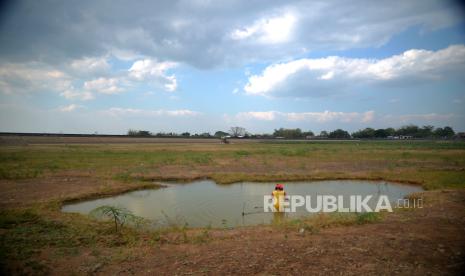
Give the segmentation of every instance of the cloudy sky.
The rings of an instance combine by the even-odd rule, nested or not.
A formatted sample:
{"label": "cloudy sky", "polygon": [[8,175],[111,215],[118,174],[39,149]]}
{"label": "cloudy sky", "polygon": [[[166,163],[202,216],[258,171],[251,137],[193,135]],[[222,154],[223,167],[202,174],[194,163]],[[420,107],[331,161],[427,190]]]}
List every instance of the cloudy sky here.
{"label": "cloudy sky", "polygon": [[124,134],[129,128],[161,132],[212,132],[240,125],[252,132],[271,132],[278,127],[298,127],[316,132],[341,128],[352,131],[369,126],[377,128],[410,124],[443,126],[448,125],[459,131],[465,131],[465,9],[456,2],[424,0],[358,1],[229,1],[190,0],[150,1],[37,1],[31,0],[0,3],[0,131]]}

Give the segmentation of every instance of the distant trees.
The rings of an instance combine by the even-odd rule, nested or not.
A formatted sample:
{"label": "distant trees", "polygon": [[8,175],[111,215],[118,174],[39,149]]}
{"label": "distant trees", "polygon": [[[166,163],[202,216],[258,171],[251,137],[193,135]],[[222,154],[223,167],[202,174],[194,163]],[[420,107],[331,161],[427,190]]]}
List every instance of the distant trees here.
{"label": "distant trees", "polygon": [[357,138],[362,138],[360,139],[367,138],[386,138],[391,135],[395,134],[395,130],[391,128],[387,129],[376,129],[376,130],[372,128],[365,128],[365,129],[357,131],[353,133],[352,132],[352,137]]}
{"label": "distant trees", "polygon": [[230,132],[231,136],[235,137],[244,136],[246,135],[246,131],[245,128],[236,126],[237,127],[231,127]]}
{"label": "distant trees", "polygon": [[281,129],[275,129],[273,135],[275,137],[282,137],[290,139],[305,138],[308,136],[314,136],[314,134],[312,131],[302,132],[301,128],[291,129],[279,128]]}
{"label": "distant trees", "polygon": [[282,128],[278,129],[275,129],[273,135],[275,137],[294,138],[298,138],[302,137],[302,133],[301,129],[297,128],[298,129],[287,129]]}
{"label": "distant trees", "polygon": [[337,139],[347,139],[351,137],[349,133],[346,131],[341,129],[337,129],[329,133],[328,138]]}
{"label": "distant trees", "polygon": [[230,135],[229,134],[229,133],[222,131],[216,131],[214,135],[216,137],[220,138],[226,136]]}
{"label": "distant trees", "polygon": [[367,139],[406,138],[429,139],[435,138],[440,139],[450,139],[456,136],[452,127],[448,126],[435,128],[433,125],[426,125],[421,127],[411,124],[396,129],[392,128],[384,128],[376,129],[368,127],[354,132],[351,134],[343,129],[339,129],[329,132],[325,130],[321,131],[317,137],[312,131],[303,131],[299,128],[283,128],[275,129],[272,134],[253,134],[246,132],[245,128],[241,127],[231,127],[230,132],[220,131],[216,131],[213,136],[207,132],[196,134],[192,134],[188,132],[184,132],[180,134],[172,132],[159,132],[155,134],[145,130],[140,130],[130,129],[126,132],[128,136],[146,137],[152,136],[157,137],[179,137],[220,138],[230,135],[234,137],[255,138],[275,138],[279,137],[289,139],[300,139],[311,138],[320,139],[324,138],[337,139],[348,139],[352,137],[358,139]]}
{"label": "distant trees", "polygon": [[212,136],[210,133],[206,132],[199,134],[199,136],[204,138],[208,138]]}
{"label": "distant trees", "polygon": [[310,131],[302,132],[302,134],[304,138],[308,137],[312,137],[316,135],[311,131],[309,130]]}
{"label": "distant trees", "polygon": [[150,131],[143,130],[139,130],[129,129],[127,133],[128,136],[150,136],[152,135]]}
{"label": "distant trees", "polygon": [[396,130],[392,128],[380,129],[375,130],[372,128],[366,128],[352,133],[352,137],[357,138],[365,139],[380,138],[384,138],[398,136],[408,136],[414,138],[452,138],[455,134],[454,130],[451,127],[447,126],[443,128],[434,128],[434,126],[428,125],[421,127],[414,125],[405,125]]}
{"label": "distant trees", "polygon": [[396,135],[410,136],[414,137],[419,136],[419,132],[420,128],[418,126],[414,125],[407,125],[402,127],[398,129],[397,128]]}
{"label": "distant trees", "polygon": [[438,128],[434,130],[433,135],[438,138],[450,138],[454,136],[455,134],[455,132],[451,127],[447,126],[443,128]]}
{"label": "distant trees", "polygon": [[329,133],[327,131],[323,130],[324,131],[321,131],[319,135],[321,138],[325,138],[328,137]]}
{"label": "distant trees", "polygon": [[357,131],[351,134],[355,138],[374,138],[374,136],[375,130],[372,128],[365,128],[365,129]]}

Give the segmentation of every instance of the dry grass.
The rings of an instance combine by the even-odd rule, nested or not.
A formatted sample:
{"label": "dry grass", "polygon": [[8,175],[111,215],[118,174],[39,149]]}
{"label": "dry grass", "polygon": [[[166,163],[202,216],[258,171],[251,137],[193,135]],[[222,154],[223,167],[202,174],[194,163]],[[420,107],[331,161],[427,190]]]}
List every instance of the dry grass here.
{"label": "dry grass", "polygon": [[[27,209],[15,207],[0,212],[0,257],[10,265],[17,262],[24,273],[47,273],[46,268],[36,258],[46,247],[65,258],[76,253],[82,247],[88,248],[92,246],[97,248],[124,247],[126,251],[132,246],[149,241],[156,243],[162,242],[169,234],[177,236],[176,243],[203,243],[210,240],[209,229],[198,229],[191,233],[182,228],[175,231],[149,233],[128,228],[116,235],[112,230],[112,225],[91,220],[81,215],[64,214],[59,211],[63,201],[103,196],[140,188],[153,187],[152,180],[190,180],[208,177],[222,184],[240,181],[277,181],[339,179],[380,179],[420,184],[427,189],[450,188],[465,188],[465,142],[388,142],[369,141],[361,142],[260,143],[223,144],[98,144],[76,145],[57,144],[53,145],[0,146],[0,183],[4,193],[12,195],[20,182],[29,189],[43,190],[53,180],[56,185],[52,188],[65,191],[68,186],[77,186],[58,199],[45,193],[41,199],[41,192],[33,200],[46,203],[34,204]],[[335,225],[361,224],[379,220],[377,216],[352,214],[347,216],[324,215],[305,220],[286,222],[284,228],[303,228],[306,232],[315,233],[321,229]],[[91,179],[84,188],[81,182],[72,182],[70,179]]]}
{"label": "dry grass", "polygon": [[0,147],[0,179],[17,179],[46,178],[52,176],[84,176],[102,179],[113,179],[129,182],[136,180],[189,180],[201,178],[211,178],[220,183],[229,183],[239,181],[271,181],[294,180],[347,179],[381,179],[421,184],[427,189],[446,187],[463,187],[465,176],[465,142],[420,141],[392,142],[386,141],[365,141],[358,142],[263,143],[242,144],[128,144],[48,145],[6,146]]}

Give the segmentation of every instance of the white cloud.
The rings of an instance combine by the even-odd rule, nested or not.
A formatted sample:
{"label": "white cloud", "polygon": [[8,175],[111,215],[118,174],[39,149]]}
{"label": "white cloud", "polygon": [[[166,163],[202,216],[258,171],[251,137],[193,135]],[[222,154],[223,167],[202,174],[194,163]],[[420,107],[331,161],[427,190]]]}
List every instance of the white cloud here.
{"label": "white cloud", "polygon": [[242,112],[237,114],[236,117],[237,119],[242,120],[246,120],[253,119],[260,120],[271,121],[275,119],[281,113],[273,111],[260,112],[256,112],[250,111],[252,112]]}
{"label": "white cloud", "polygon": [[[40,60],[66,63],[70,57],[92,57],[98,55],[110,55],[127,60],[134,60],[143,57],[156,57],[187,64],[200,68],[214,68],[228,63],[245,64],[258,60],[266,62],[287,59],[295,55],[301,55],[304,47],[306,52],[322,50],[329,51],[359,48],[378,47],[388,42],[394,36],[408,29],[425,32],[455,25],[463,21],[463,14],[457,1],[430,0],[396,1],[377,1],[375,6],[372,0],[355,0],[348,4],[338,0],[318,1],[289,0],[285,1],[204,1],[202,6],[193,5],[191,1],[145,1],[136,5],[131,2],[121,2],[71,1],[57,8],[54,1],[42,0],[40,8],[28,2],[21,5],[11,5],[6,11],[9,16],[4,18],[1,37],[8,37],[0,45],[2,56],[11,60]],[[68,16],[77,12],[81,16]],[[34,10],[34,16],[30,16],[30,10]],[[37,26],[41,26],[41,32],[37,32]]]}
{"label": "white cloud", "polygon": [[125,108],[113,107],[103,112],[113,116],[129,116],[158,117],[162,116],[175,117],[189,117],[196,116],[200,114],[199,112],[193,111],[187,109],[173,110],[151,110],[139,109]]}
{"label": "white cloud", "polygon": [[90,91],[92,91],[104,94],[116,94],[121,92],[125,90],[123,88],[119,86],[120,81],[116,78],[102,78],[104,77],[96,79],[90,81],[86,81],[83,86],[85,90]]}
{"label": "white cloud", "polygon": [[332,111],[316,112],[288,112],[290,113],[275,111],[256,112],[253,111],[249,112],[240,112],[234,117],[238,120],[253,120],[266,121],[283,120],[291,122],[313,122],[322,123],[335,121],[348,123],[349,122],[361,122],[365,123],[370,122],[374,120],[374,111],[368,111],[363,113],[355,112],[336,112]]}
{"label": "white cloud", "polygon": [[75,87],[71,87],[60,93],[60,95],[67,99],[72,100],[76,99],[85,101],[94,99],[95,98],[93,94],[91,92],[87,91],[79,91],[75,89],[73,88]]}
{"label": "white cloud", "polygon": [[175,75],[167,75],[168,70],[177,66],[177,64],[173,62],[158,62],[152,59],[145,59],[134,62],[129,71],[129,77],[137,81],[148,81],[163,87],[167,91],[172,92],[176,90],[177,86],[177,81]]}
{"label": "white cloud", "polygon": [[261,74],[250,76],[244,89],[247,94],[254,95],[264,95],[275,96],[279,95],[290,96],[294,95],[305,96],[311,96],[319,93],[323,90],[333,91],[346,88],[364,82],[371,84],[409,80],[409,81],[422,80],[435,80],[465,73],[465,45],[453,45],[441,50],[433,51],[413,49],[398,55],[383,59],[362,59],[333,56],[315,59],[301,59],[288,62],[270,65]]}
{"label": "white cloud", "polygon": [[67,99],[88,100],[94,99],[96,93],[111,95],[120,93],[126,90],[128,86],[135,87],[138,82],[147,82],[168,91],[174,91],[177,87],[177,81],[174,75],[167,75],[166,71],[177,65],[171,62],[164,62],[158,63],[149,59],[134,62],[129,70],[123,73],[112,72],[107,61],[103,56],[99,58],[84,58],[71,61],[70,66],[57,67],[61,70],[41,62],[17,63],[12,63],[0,64],[0,93],[6,94],[21,93],[44,93],[55,92]]}
{"label": "white cloud", "polygon": [[0,69],[0,92],[5,94],[22,93],[32,93],[48,91],[61,91],[68,88],[71,84],[70,77],[64,72],[43,64],[35,62],[28,63],[15,63],[1,64]]}
{"label": "white cloud", "polygon": [[70,105],[59,107],[58,110],[62,112],[70,112],[74,111],[79,108],[82,108],[83,106],[75,104],[70,104]]}
{"label": "white cloud", "polygon": [[108,62],[106,57],[84,57],[84,58],[73,60],[70,65],[72,69],[81,73],[93,74],[97,74],[105,72],[109,70],[110,66]]}
{"label": "white cloud", "polygon": [[292,31],[295,24],[297,20],[295,15],[291,13],[285,13],[284,15],[267,18],[263,18],[255,22],[251,25],[236,29],[231,32],[230,37],[234,40],[238,40],[253,39],[260,43],[269,43],[273,44],[287,42],[291,39]]}
{"label": "white cloud", "polygon": [[375,116],[375,112],[373,111],[368,111],[364,113],[362,118],[362,122],[366,123],[371,122],[373,121]]}

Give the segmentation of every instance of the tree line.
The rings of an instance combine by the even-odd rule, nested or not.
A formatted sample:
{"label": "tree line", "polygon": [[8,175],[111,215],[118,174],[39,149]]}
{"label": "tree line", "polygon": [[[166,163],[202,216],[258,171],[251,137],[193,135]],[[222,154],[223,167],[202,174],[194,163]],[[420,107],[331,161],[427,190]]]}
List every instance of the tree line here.
{"label": "tree line", "polygon": [[392,128],[380,129],[366,128],[352,133],[353,138],[384,138],[400,136],[406,137],[419,138],[451,138],[456,134],[452,127],[448,126],[436,128],[430,125],[419,127],[415,125],[409,125],[396,129]]}
{"label": "tree line", "polygon": [[207,132],[197,134],[192,134],[188,132],[179,133],[169,132],[167,133],[163,132],[155,133],[145,130],[138,130],[130,129],[127,133],[128,136],[148,137],[181,137],[216,138],[234,137],[237,138],[274,138],[278,139],[282,138],[287,139],[322,139],[326,138],[333,139],[349,139],[353,138],[360,139],[384,139],[388,138],[395,139],[403,139],[407,138],[426,139],[438,138],[443,139],[449,139],[455,137],[455,132],[452,127],[448,126],[435,128],[434,126],[428,125],[420,127],[415,125],[407,125],[396,129],[392,128],[376,129],[368,127],[351,133],[342,129],[338,129],[331,131],[322,131],[317,135],[310,130],[304,131],[299,128],[283,128],[275,129],[272,134],[252,134],[242,127],[231,127],[229,131],[216,131],[213,135]]}

